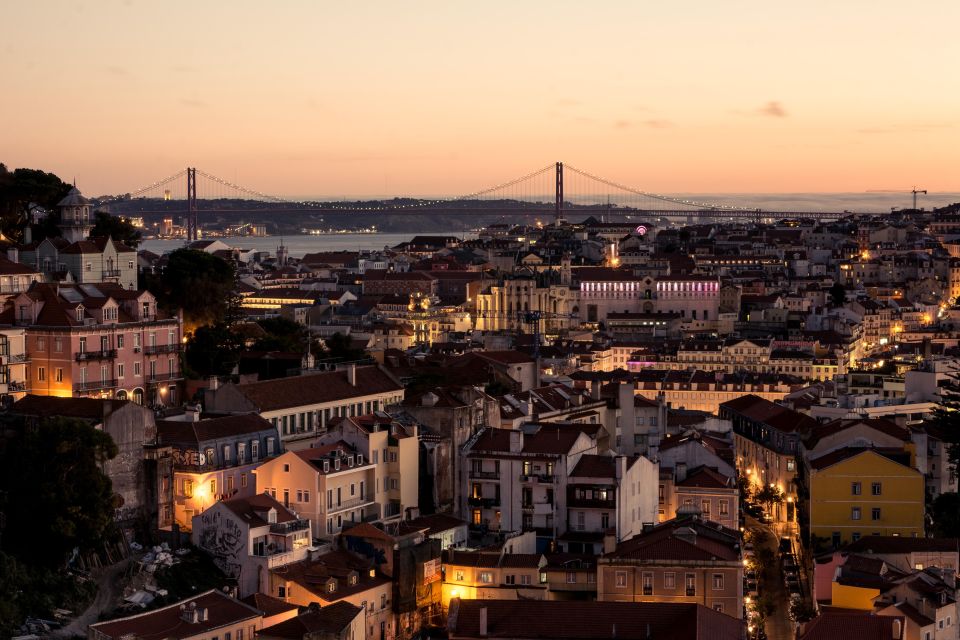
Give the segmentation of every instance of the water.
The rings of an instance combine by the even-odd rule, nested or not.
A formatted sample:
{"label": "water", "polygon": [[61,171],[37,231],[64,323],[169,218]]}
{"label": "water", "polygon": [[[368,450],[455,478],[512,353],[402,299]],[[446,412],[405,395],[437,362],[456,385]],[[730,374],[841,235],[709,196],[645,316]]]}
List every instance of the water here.
{"label": "water", "polygon": [[[281,241],[286,246],[291,257],[301,257],[307,253],[340,251],[381,250],[385,247],[391,247],[410,240],[416,235],[429,235],[452,236],[468,239],[476,238],[476,234],[459,231],[431,231],[416,233],[348,233],[340,234],[284,236]],[[269,252],[274,255],[281,240],[280,236],[257,237],[244,236],[215,238],[231,246]],[[143,241],[139,248],[160,254],[184,247],[184,239],[149,239]]]}

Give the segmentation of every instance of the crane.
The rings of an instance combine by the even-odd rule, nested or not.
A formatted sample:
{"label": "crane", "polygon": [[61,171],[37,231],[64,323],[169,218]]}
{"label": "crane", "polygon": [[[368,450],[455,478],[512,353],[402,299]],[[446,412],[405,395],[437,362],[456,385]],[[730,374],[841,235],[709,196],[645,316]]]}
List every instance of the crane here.
{"label": "crane", "polygon": [[925,189],[919,189],[915,186],[910,190],[868,190],[867,193],[911,193],[913,200],[913,210],[917,210],[917,195],[921,193],[925,195],[929,192]]}

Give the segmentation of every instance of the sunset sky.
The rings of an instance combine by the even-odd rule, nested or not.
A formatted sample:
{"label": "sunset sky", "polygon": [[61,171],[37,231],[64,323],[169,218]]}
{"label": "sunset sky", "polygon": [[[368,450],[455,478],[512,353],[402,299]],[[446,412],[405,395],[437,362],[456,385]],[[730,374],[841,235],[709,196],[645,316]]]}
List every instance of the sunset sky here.
{"label": "sunset sky", "polygon": [[127,192],[189,166],[271,193],[287,195],[457,194],[473,191],[561,160],[620,182],[663,193],[851,191],[921,187],[938,191],[960,190],[960,1],[821,1],[794,3],[763,1],[481,2],[157,1],[3,2],[0,20],[0,163],[52,170],[90,194]]}

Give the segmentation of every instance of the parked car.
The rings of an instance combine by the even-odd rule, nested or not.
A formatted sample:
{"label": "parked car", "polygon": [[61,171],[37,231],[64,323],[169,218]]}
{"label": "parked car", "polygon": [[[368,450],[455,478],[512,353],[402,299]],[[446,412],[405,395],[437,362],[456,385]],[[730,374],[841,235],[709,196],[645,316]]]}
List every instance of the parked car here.
{"label": "parked car", "polygon": [[764,511],[760,515],[760,521],[765,524],[771,524],[774,520],[772,515]]}

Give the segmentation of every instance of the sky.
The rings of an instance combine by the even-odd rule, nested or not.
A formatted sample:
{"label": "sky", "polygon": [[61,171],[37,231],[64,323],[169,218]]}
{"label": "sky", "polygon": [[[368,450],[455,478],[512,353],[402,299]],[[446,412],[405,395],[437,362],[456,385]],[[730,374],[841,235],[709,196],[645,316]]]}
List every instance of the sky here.
{"label": "sky", "polygon": [[860,192],[877,189],[960,190],[960,37],[960,2],[929,0],[917,4],[879,0],[783,2],[734,0],[608,1],[280,1],[0,0],[0,163],[52,171],[92,194],[129,192],[190,166],[265,192],[283,195],[414,195],[470,193],[561,160],[623,184],[661,193],[784,192]]}

